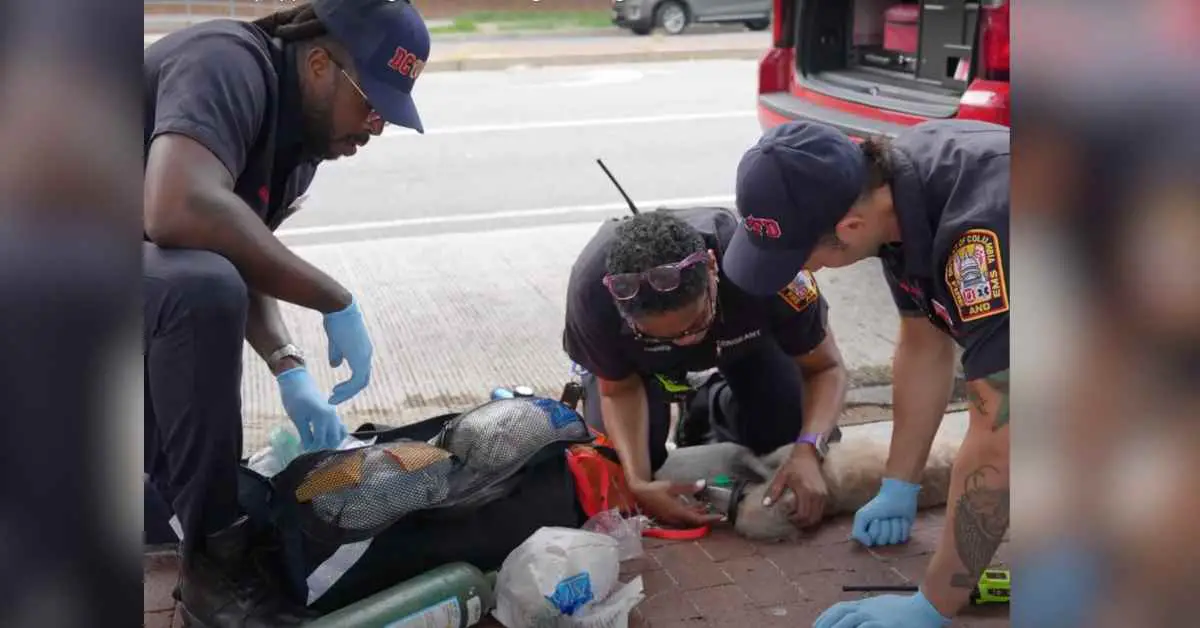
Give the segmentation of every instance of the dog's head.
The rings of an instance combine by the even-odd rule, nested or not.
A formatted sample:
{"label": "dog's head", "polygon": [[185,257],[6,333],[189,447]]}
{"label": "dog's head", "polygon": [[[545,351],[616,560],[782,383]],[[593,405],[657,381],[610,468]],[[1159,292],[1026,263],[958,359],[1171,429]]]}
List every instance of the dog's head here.
{"label": "dog's head", "polygon": [[794,540],[799,537],[800,531],[789,519],[789,513],[793,511],[796,497],[791,491],[786,491],[778,501],[768,506],[763,504],[771,481],[780,467],[790,456],[792,445],[786,445],[769,454],[758,459],[759,472],[754,480],[748,482],[743,489],[734,520],[735,530],[745,538],[758,541],[783,541]]}

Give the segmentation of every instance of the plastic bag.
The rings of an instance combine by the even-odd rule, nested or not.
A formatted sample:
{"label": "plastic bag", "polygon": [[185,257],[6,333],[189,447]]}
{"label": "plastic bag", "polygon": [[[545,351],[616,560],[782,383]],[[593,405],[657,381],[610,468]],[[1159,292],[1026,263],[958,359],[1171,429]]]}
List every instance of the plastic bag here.
{"label": "plastic bag", "polygon": [[645,524],[645,519],[641,517],[624,518],[619,510],[614,508],[597,514],[591,518],[582,526],[583,530],[606,535],[611,537],[617,541],[618,549],[618,560],[622,562],[642,556],[644,551],[641,539]]}
{"label": "plastic bag", "polygon": [[[247,462],[247,467],[259,474],[268,478],[275,476],[303,452],[299,437],[294,428],[290,426],[278,426],[269,433],[267,446],[259,450],[251,456]],[[337,449],[342,450],[364,447],[374,444],[375,440],[373,436],[366,440],[361,440],[351,435],[347,435]]]}
{"label": "plastic bag", "polygon": [[608,535],[568,528],[542,527],[506,557],[497,578],[495,618],[508,628],[627,628],[630,611],[644,598],[640,576],[624,586],[618,581],[620,548],[618,540]]}

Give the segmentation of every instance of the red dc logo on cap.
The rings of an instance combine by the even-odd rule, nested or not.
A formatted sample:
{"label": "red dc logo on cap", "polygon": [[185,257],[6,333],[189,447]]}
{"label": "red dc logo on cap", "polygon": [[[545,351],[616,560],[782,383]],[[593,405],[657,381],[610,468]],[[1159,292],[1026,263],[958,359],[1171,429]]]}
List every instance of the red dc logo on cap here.
{"label": "red dc logo on cap", "polygon": [[414,54],[402,47],[397,47],[393,55],[388,64],[391,69],[415,81],[421,73],[426,63],[421,60]]}
{"label": "red dc logo on cap", "polygon": [[774,239],[780,238],[782,234],[779,224],[773,219],[758,218],[751,216],[747,216],[743,222],[745,228],[752,233],[760,237]]}

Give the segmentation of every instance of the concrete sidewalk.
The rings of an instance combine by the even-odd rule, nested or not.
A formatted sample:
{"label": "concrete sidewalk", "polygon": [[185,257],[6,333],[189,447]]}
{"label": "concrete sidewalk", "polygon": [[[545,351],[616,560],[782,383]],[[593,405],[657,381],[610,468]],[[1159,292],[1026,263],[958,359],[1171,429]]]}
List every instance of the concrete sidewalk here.
{"label": "concrete sidewalk", "polygon": [[[563,225],[294,246],[293,250],[346,285],[361,303],[377,352],[371,385],[354,399],[338,407],[343,419],[351,429],[367,421],[399,425],[484,402],[494,386],[527,384],[543,395],[556,397],[570,376],[570,364],[561,344],[567,282],[572,263],[599,225],[599,219]],[[831,324],[856,386],[888,384],[898,318],[876,260],[843,269],[822,271],[816,276],[831,307]],[[262,446],[271,427],[289,424],[279,401],[276,384],[260,359],[246,346],[243,391],[247,454]],[[309,368],[319,385],[328,389],[349,374],[344,366],[334,373],[325,359],[327,344],[319,314],[284,303],[281,309],[295,342],[310,355]],[[886,391],[876,391],[884,405],[889,401]]]}
{"label": "concrete sidewalk", "polygon": [[[511,38],[435,38],[426,71],[494,70],[517,66],[580,65],[611,63],[713,59],[758,59],[766,52],[770,44],[770,33],[737,32],[733,33],[699,34],[670,37],[658,35],[642,37],[627,35],[578,37],[562,36]],[[144,44],[148,46],[162,35],[144,35]]]}

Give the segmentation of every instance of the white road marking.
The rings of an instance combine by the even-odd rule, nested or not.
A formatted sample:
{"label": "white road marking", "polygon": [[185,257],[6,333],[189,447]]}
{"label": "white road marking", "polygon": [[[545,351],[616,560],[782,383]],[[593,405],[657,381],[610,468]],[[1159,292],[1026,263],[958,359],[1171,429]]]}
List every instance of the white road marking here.
{"label": "white road marking", "polygon": [[613,69],[601,69],[589,71],[579,78],[557,83],[555,87],[586,87],[603,86],[624,83],[637,82],[645,77],[645,73],[635,69],[611,68]]}
{"label": "white road marking", "polygon": [[[615,126],[645,124],[655,124],[724,119],[754,118],[757,114],[754,110],[701,113],[629,117],[535,122],[431,128],[426,128],[425,135],[449,135],[496,132],[607,126]],[[388,125],[380,137],[421,137],[416,132],[393,125]]]}
{"label": "white road marking", "polygon": [[[370,230],[471,222],[487,220],[557,216],[580,213],[611,211],[616,212],[628,212],[628,206],[623,203],[609,203],[607,204],[567,206],[537,209],[501,211],[497,212],[409,218],[384,221],[374,221],[282,229],[275,233],[280,237],[324,234]],[[639,209],[648,210],[661,206],[688,206],[731,203],[735,200],[732,195],[650,200],[638,203]]]}

